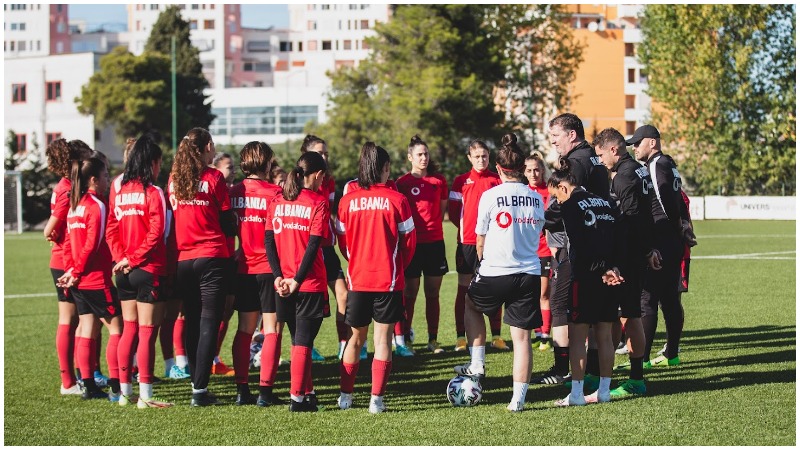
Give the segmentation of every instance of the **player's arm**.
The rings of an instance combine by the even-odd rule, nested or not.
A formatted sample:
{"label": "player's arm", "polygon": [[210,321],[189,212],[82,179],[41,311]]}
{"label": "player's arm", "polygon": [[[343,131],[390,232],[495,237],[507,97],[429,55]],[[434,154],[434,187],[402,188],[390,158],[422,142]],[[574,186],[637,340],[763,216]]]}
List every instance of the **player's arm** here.
{"label": "player's arm", "polygon": [[338,211],[334,226],[334,230],[338,239],[337,239],[340,252],[345,259],[349,261],[349,252],[347,247],[346,232],[346,223],[345,225],[346,216],[345,209],[346,207],[345,202],[340,201]]}
{"label": "player's arm", "polygon": [[463,206],[462,183],[460,179],[455,179],[449,193],[447,207],[449,219],[457,228],[460,228],[461,211]]}
{"label": "player's arm", "polygon": [[399,238],[401,243],[401,249],[404,265],[407,267],[410,263],[414,255],[416,247],[416,232],[413,219],[408,201],[404,196],[401,200],[397,227],[400,234]]}
{"label": "player's arm", "polygon": [[48,220],[45,226],[43,234],[46,240],[51,241],[55,241],[58,237],[55,232],[56,228],[60,221],[55,215],[51,215]]}
{"label": "player's arm", "polygon": [[483,254],[485,242],[485,235],[477,235],[476,238],[476,250],[478,261],[481,261],[483,258]]}
{"label": "player's arm", "polygon": [[476,234],[476,252],[478,261],[482,261],[485,247],[485,238],[488,232],[492,213],[491,211],[492,201],[488,196],[482,195],[479,201],[476,226],[474,230]]}

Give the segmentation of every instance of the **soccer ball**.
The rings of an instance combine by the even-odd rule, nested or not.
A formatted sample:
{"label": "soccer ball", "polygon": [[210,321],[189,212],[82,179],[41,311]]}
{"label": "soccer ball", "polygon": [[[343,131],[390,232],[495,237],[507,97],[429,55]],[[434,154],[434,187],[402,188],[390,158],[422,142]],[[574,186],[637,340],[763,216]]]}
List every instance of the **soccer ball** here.
{"label": "soccer ball", "polygon": [[447,388],[447,397],[451,405],[458,407],[468,407],[478,404],[482,397],[482,388],[478,380],[468,377],[458,375],[449,381]]}

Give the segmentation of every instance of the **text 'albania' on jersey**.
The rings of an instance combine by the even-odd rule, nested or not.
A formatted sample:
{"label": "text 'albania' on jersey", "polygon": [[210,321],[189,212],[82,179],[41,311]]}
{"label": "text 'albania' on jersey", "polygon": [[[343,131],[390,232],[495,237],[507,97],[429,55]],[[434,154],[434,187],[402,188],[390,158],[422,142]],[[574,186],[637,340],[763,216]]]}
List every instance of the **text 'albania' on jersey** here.
{"label": "text 'albania' on jersey", "polygon": [[403,273],[413,256],[416,244],[415,228],[409,205],[404,195],[382,184],[376,184],[367,189],[350,190],[340,201],[336,228],[342,253],[347,256],[349,261],[347,278],[350,290],[368,292],[387,292],[402,291],[405,282]]}
{"label": "text 'albania' on jersey", "polygon": [[515,182],[506,182],[492,188],[483,193],[480,199],[477,216],[477,223],[474,230],[475,234],[485,236],[483,255],[478,274],[485,276],[499,276],[525,273],[535,275],[541,275],[540,261],[538,254],[540,236],[544,223],[544,202],[541,196],[523,183]]}
{"label": "text 'albania' on jersey", "polygon": [[231,203],[237,218],[240,255],[238,255],[238,273],[247,274],[259,274],[272,273],[266,257],[264,234],[269,225],[268,216],[268,206],[282,192],[280,187],[266,181],[257,179],[245,179],[240,183],[235,185],[230,189]]}

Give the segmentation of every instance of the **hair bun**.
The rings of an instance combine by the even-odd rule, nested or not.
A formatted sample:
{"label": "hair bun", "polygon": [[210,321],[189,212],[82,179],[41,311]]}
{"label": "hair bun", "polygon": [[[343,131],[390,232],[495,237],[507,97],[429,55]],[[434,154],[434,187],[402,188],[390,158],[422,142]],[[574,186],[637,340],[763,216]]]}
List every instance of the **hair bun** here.
{"label": "hair bun", "polygon": [[565,171],[569,172],[571,168],[571,162],[566,158],[560,158],[559,161],[559,171]]}
{"label": "hair bun", "polygon": [[506,133],[501,139],[501,144],[505,146],[517,143],[517,136],[513,133]]}
{"label": "hair bun", "polygon": [[409,146],[414,146],[422,144],[424,144],[424,142],[420,136],[419,134],[415,134],[415,135],[411,137]]}

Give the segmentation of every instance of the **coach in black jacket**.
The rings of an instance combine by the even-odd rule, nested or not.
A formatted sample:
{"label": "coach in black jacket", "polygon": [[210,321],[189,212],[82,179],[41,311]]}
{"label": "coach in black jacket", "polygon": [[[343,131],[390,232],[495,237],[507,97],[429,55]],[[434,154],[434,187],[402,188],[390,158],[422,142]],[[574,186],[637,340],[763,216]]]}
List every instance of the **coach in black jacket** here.
{"label": "coach in black jacket", "polygon": [[647,270],[641,301],[643,312],[643,326],[646,340],[644,357],[649,358],[658,320],[658,304],[662,308],[668,337],[666,350],[664,354],[646,363],[645,368],[652,366],[671,366],[679,364],[678,347],[684,323],[683,309],[680,302],[679,284],[680,276],[680,263],[684,247],[684,236],[691,231],[688,227],[688,212],[681,196],[681,178],[673,159],[661,152],[661,140],[659,131],[653,125],[644,125],[636,130],[634,134],[626,143],[633,146],[636,159],[645,163],[653,183],[653,188],[648,196],[653,226],[653,244],[656,251],[655,257],[660,260],[660,270]]}

